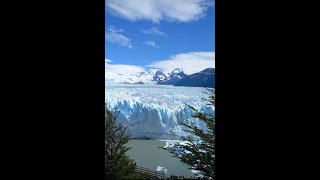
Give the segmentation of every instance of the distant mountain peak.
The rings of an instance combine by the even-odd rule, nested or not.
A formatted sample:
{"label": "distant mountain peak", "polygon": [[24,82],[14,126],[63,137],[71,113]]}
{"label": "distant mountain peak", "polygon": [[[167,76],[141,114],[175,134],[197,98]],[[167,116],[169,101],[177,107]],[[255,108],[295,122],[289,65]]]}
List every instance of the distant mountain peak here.
{"label": "distant mountain peak", "polygon": [[153,78],[153,80],[157,82],[157,84],[164,85],[172,85],[178,81],[179,80],[187,76],[185,73],[178,68],[176,68],[170,73],[165,74],[161,71],[157,71],[155,74]]}
{"label": "distant mountain peak", "polygon": [[185,73],[178,68],[177,68],[173,70],[172,73],[169,74],[169,78],[179,78],[180,79],[188,75],[185,74]]}
{"label": "distant mountain peak", "polygon": [[182,72],[179,68],[175,68],[172,72],[172,74],[177,74],[181,72]]}
{"label": "distant mountain peak", "polygon": [[215,88],[215,69],[213,68],[207,68],[197,73],[192,74],[178,81],[173,85],[177,86],[184,86],[203,87],[210,87]]}
{"label": "distant mountain peak", "polygon": [[215,68],[207,68],[203,70],[198,73],[211,74],[215,74]]}
{"label": "distant mountain peak", "polygon": [[162,71],[158,70],[153,77],[153,81],[156,81],[158,83],[166,80],[168,78],[166,76]]}
{"label": "distant mountain peak", "polygon": [[160,70],[156,71],[155,75],[163,75],[165,74],[161,71]]}

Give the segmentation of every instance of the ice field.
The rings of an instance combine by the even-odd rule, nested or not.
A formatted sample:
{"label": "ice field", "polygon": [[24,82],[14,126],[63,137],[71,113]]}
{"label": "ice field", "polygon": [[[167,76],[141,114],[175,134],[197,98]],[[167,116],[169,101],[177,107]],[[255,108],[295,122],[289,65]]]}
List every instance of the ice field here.
{"label": "ice field", "polygon": [[180,124],[181,123],[188,119],[192,119],[195,123],[204,128],[202,122],[198,121],[191,117],[193,113],[191,109],[185,105],[186,103],[191,105],[199,110],[203,112],[211,113],[214,112],[214,108],[209,108],[205,106],[206,102],[202,99],[208,97],[208,95],[204,93],[205,89],[197,87],[180,87],[156,85],[114,85],[106,84],[105,91],[105,100],[109,109],[117,109],[120,113],[117,120],[128,128],[128,133],[132,138],[171,139],[179,139],[180,135],[185,135]]}

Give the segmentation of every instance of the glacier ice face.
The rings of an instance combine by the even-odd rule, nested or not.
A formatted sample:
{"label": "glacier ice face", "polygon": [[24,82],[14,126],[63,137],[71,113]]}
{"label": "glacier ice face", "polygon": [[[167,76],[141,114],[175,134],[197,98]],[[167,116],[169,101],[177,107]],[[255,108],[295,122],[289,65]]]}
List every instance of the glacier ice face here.
{"label": "glacier ice face", "polygon": [[214,113],[214,108],[208,108],[204,106],[205,102],[202,98],[208,97],[204,92],[205,88],[189,87],[161,86],[159,85],[150,86],[132,85],[118,85],[114,86],[110,85],[105,88],[105,100],[110,109],[120,111],[117,121],[127,127],[127,133],[133,138],[169,139],[179,139],[180,136],[185,136],[182,125],[178,125],[188,120],[192,120],[197,125],[205,129],[205,125],[202,121],[198,121],[190,116],[193,116],[193,111],[185,105],[185,103],[189,104],[196,108],[200,111],[210,113]]}

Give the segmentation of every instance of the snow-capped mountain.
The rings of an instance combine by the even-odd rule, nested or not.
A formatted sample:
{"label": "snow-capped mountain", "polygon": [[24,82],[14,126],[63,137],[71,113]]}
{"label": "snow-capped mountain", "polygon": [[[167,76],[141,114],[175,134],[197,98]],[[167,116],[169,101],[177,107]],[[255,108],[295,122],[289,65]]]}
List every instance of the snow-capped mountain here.
{"label": "snow-capped mountain", "polygon": [[178,81],[179,80],[187,76],[184,72],[177,68],[170,73],[165,74],[161,71],[159,70],[154,73],[155,72],[140,72],[133,74],[129,74],[124,72],[123,74],[117,74],[109,72],[106,72],[106,76],[105,77],[106,83],[111,83],[132,84],[151,84],[168,85],[172,85]]}
{"label": "snow-capped mountain", "polygon": [[178,81],[173,85],[176,86],[184,86],[201,87],[208,87],[215,88],[215,69],[213,68],[208,68],[196,73],[192,74]]}
{"label": "snow-capped mountain", "polygon": [[165,82],[167,80],[167,76],[162,72],[159,70],[158,70],[153,77],[153,81],[157,82],[158,83]]}
{"label": "snow-capped mountain", "polygon": [[157,81],[157,84],[166,85],[174,85],[177,81],[186,77],[188,76],[184,73],[184,72],[177,68],[175,69],[170,73],[169,72],[165,79],[161,81]]}
{"label": "snow-capped mountain", "polygon": [[166,73],[166,74],[159,70],[155,72],[139,72],[131,74],[125,72],[122,74],[117,74],[109,72],[106,72],[106,76],[105,79],[107,84],[117,83],[124,84],[138,84],[155,85],[153,84],[162,85],[167,85],[184,86],[207,87],[214,87],[215,73],[215,68],[208,68],[200,72],[189,75],[185,74],[183,71],[176,67],[171,73]]}

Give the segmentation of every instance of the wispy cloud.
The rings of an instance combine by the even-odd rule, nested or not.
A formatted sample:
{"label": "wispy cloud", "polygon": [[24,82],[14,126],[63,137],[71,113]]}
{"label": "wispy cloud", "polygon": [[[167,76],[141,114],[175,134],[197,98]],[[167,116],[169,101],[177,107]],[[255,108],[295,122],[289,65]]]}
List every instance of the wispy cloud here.
{"label": "wispy cloud", "polygon": [[157,46],[155,41],[146,41],[145,44],[153,47],[159,48],[159,46]]}
{"label": "wispy cloud", "polygon": [[151,34],[160,36],[164,36],[164,37],[168,36],[165,32],[161,32],[161,31],[157,29],[159,28],[154,27],[149,28],[151,29],[147,29],[141,30],[141,32],[147,34]]}
{"label": "wispy cloud", "polygon": [[133,47],[131,43],[131,39],[119,33],[121,33],[125,31],[122,29],[118,29],[113,26],[109,26],[107,29],[107,32],[105,34],[105,40],[108,42],[118,44],[122,46],[129,47],[127,48],[131,48]]}
{"label": "wispy cloud", "polygon": [[131,21],[146,20],[151,21],[157,23],[164,20],[168,21],[185,22],[197,21],[204,16],[209,6],[213,6],[213,0],[105,0],[107,11],[114,15]]}
{"label": "wispy cloud", "polygon": [[187,53],[183,53],[171,56],[169,59],[157,61],[155,61],[146,67],[160,69],[166,73],[171,72],[173,69],[178,68],[182,70],[187,74],[192,74],[204,70],[202,69],[211,68],[215,68],[215,52],[191,52]]}
{"label": "wispy cloud", "polygon": [[111,27],[110,25],[107,29],[111,32],[116,33],[124,32],[124,29],[118,29],[111,25]]}
{"label": "wispy cloud", "polygon": [[111,63],[113,61],[109,59],[105,59],[106,64],[107,63]]}

